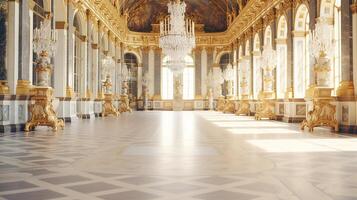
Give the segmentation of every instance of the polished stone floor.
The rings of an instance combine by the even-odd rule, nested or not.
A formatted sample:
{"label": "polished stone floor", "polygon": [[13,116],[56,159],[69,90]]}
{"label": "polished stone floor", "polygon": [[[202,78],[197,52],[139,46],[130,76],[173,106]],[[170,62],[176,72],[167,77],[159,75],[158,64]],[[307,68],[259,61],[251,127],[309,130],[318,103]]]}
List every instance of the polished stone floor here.
{"label": "polished stone floor", "polygon": [[214,112],[157,112],[135,112],[131,114],[124,114],[120,117],[90,120],[81,120],[67,125],[65,130],[55,133],[44,127],[28,134],[20,133],[5,134],[0,137],[0,200],[43,200],[47,199],[76,200],[102,199],[107,200],[252,200],[272,200],[276,199],[287,200],[348,200],[357,199],[357,137],[332,134],[326,129],[316,129],[316,133],[301,132],[297,125],[271,121],[256,121],[251,117],[242,117]]}

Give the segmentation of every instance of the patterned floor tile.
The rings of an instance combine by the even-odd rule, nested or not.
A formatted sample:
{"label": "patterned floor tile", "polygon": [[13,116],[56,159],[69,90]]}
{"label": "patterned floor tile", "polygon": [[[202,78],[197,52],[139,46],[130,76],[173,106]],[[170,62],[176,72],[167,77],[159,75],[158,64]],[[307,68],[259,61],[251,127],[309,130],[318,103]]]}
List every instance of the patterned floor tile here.
{"label": "patterned floor tile", "polygon": [[47,190],[38,190],[40,191],[36,191],[17,193],[13,194],[3,195],[2,197],[8,200],[45,200],[54,199],[62,197],[65,197],[65,195],[53,191]]}
{"label": "patterned floor tile", "polygon": [[139,176],[135,177],[130,177],[126,178],[118,179],[118,181],[130,184],[137,185],[143,185],[148,184],[157,183],[162,181],[162,179],[151,177],[142,176]]}
{"label": "patterned floor tile", "polygon": [[34,188],[39,187],[35,185],[24,181],[17,181],[15,182],[4,182],[0,183],[0,192],[16,190],[23,189],[25,189]]}
{"label": "patterned floor tile", "polygon": [[181,183],[177,182],[179,183],[173,183],[167,184],[151,187],[153,189],[162,191],[172,193],[178,194],[182,193],[186,193],[194,191],[205,188],[203,187],[190,184]]}
{"label": "patterned floor tile", "polygon": [[76,175],[70,175],[66,176],[61,176],[48,178],[42,179],[40,180],[43,181],[53,184],[57,185],[62,184],[74,183],[86,181],[92,180],[91,179]]}
{"label": "patterned floor tile", "polygon": [[215,185],[221,185],[228,184],[240,181],[238,180],[229,178],[214,176],[213,177],[209,177],[196,180],[194,181],[199,182]]}
{"label": "patterned floor tile", "polygon": [[[0,135],[0,199],[33,199],[40,200],[60,198],[60,200],[104,199],[127,200],[238,200],[297,200],[301,199],[348,200],[353,199],[356,194],[357,177],[355,173],[357,164],[357,139],[353,136],[343,136],[329,133],[329,130],[316,129],[314,134],[300,131],[297,125],[265,120],[256,122],[252,117],[238,116],[213,112],[167,112],[152,111],[124,114],[117,118],[99,118],[95,120],[79,120],[67,125],[65,129],[55,134],[45,126],[25,135],[21,132]],[[324,146],[328,151],[320,152],[316,146]],[[300,143],[299,147],[285,144],[287,140],[292,144]],[[133,153],[124,154],[131,146]],[[249,141],[259,141],[255,145]],[[304,145],[306,140],[309,145]]]}
{"label": "patterned floor tile", "polygon": [[195,196],[193,197],[196,198],[204,200],[221,200],[219,199],[226,200],[249,200],[259,197],[257,196],[256,196],[248,194],[235,192],[225,191],[214,191],[216,192],[212,192]]}
{"label": "patterned floor tile", "polygon": [[158,196],[148,193],[137,191],[125,191],[127,192],[122,192],[105,195],[98,197],[106,200],[149,200],[157,198]]}
{"label": "patterned floor tile", "polygon": [[104,191],[116,189],[118,189],[121,187],[117,186],[103,182],[94,182],[96,183],[92,183],[77,185],[71,186],[67,187],[67,188],[83,193],[92,193]]}

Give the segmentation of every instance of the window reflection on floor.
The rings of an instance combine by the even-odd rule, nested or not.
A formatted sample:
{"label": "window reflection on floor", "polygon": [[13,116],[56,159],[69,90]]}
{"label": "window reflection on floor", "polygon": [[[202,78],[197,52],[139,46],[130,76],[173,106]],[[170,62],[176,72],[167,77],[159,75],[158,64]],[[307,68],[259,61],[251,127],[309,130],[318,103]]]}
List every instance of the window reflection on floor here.
{"label": "window reflection on floor", "polygon": [[[299,124],[292,124],[267,120],[255,121],[253,117],[240,116],[236,116],[232,114],[226,114],[214,112],[203,112],[199,115],[216,126],[223,128],[232,135],[250,136],[254,137],[245,139],[245,142],[259,148],[259,149],[269,153],[310,152],[330,152],[353,151],[357,151],[357,139],[355,138],[330,133],[328,129],[316,129],[315,133],[310,133],[299,130]],[[262,139],[258,137],[262,135]],[[278,138],[283,136],[285,138]]]}

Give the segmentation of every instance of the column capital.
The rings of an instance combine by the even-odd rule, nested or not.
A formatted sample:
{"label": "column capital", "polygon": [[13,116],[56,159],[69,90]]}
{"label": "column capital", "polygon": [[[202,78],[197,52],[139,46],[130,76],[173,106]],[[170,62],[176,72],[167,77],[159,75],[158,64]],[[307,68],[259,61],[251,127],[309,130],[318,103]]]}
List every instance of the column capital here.
{"label": "column capital", "polygon": [[87,42],[87,36],[83,35],[80,35],[79,38],[82,42]]}
{"label": "column capital", "polygon": [[352,3],[351,8],[352,14],[356,14],[357,12],[357,2],[353,4]]}
{"label": "column capital", "polygon": [[92,49],[96,49],[95,50],[99,49],[99,45],[96,43],[92,43],[91,45]]}
{"label": "column capital", "polygon": [[68,25],[68,23],[64,21],[56,21],[55,24],[55,28],[58,29],[67,29]]}

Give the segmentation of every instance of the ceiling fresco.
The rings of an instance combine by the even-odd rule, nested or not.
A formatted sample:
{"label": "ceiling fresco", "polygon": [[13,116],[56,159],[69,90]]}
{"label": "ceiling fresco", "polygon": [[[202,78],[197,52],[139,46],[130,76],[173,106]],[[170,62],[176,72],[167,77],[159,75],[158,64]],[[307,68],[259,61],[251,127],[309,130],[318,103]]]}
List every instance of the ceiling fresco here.
{"label": "ceiling fresco", "polygon": [[[239,1],[235,0],[185,0],[187,6],[186,11],[186,15],[190,16],[194,20],[196,24],[204,24],[204,32],[224,32],[227,28],[227,13],[236,16],[239,11]],[[158,24],[161,18],[167,15],[167,4],[169,0],[123,0],[121,9],[122,7],[121,13],[128,13],[128,26],[131,31],[142,32],[151,32],[152,29],[151,24]]]}

